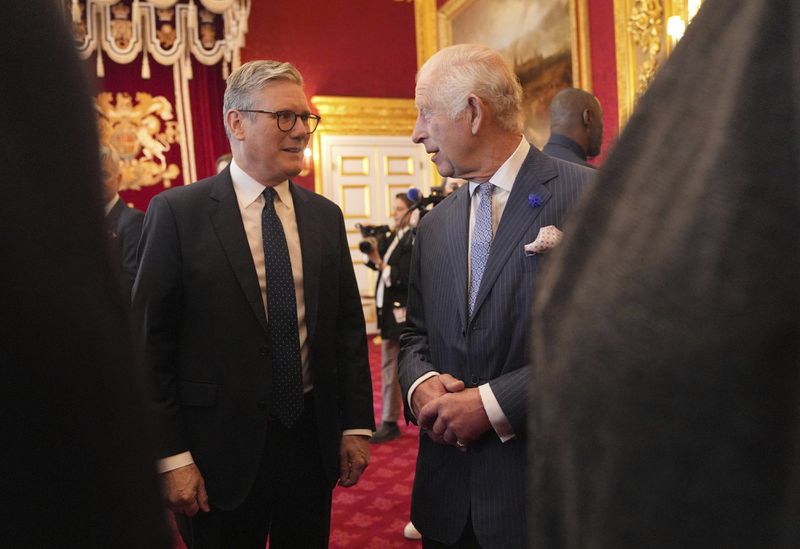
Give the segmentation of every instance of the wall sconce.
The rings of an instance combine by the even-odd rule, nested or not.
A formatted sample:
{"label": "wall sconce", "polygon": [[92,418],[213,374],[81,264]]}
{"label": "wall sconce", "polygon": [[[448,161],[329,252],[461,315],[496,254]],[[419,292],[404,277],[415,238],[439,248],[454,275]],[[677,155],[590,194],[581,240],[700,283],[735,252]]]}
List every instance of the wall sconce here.
{"label": "wall sconce", "polygon": [[313,164],[312,150],[310,147],[306,147],[303,154],[302,169],[298,176],[307,176],[310,172],[312,168]]}
{"label": "wall sconce", "polygon": [[682,17],[678,15],[669,16],[667,23],[667,32],[672,40],[673,45],[677,43],[683,36],[686,29],[686,25]]}

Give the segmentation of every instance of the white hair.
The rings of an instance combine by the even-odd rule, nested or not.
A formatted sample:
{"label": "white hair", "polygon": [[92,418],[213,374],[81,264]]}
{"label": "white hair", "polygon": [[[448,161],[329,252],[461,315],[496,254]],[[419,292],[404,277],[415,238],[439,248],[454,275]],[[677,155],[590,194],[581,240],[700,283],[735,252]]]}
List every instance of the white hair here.
{"label": "white hair", "polygon": [[417,81],[424,79],[431,81],[430,99],[435,107],[443,109],[451,119],[457,118],[466,108],[469,95],[474,94],[488,104],[493,111],[496,122],[505,130],[517,133],[522,131],[523,123],[521,106],[522,90],[519,80],[505,59],[496,50],[477,44],[460,44],[440,50],[421,67],[417,75]]}
{"label": "white hair", "polygon": [[[226,81],[226,87],[223,104],[223,121],[228,139],[232,137],[227,124],[226,115],[230,109],[244,110],[256,108],[254,93],[259,91],[272,80],[284,80],[292,82],[302,87],[304,83],[302,75],[291,63],[268,60],[259,60],[245,63],[230,75]],[[252,119],[252,113],[243,113],[243,115]]]}

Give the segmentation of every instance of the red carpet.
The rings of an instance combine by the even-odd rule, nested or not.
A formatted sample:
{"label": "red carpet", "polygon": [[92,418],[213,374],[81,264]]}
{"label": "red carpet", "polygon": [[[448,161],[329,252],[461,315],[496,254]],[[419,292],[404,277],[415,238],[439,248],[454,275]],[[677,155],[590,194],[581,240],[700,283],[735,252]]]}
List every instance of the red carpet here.
{"label": "red carpet", "polygon": [[[357,486],[348,489],[337,487],[333,495],[330,549],[380,549],[421,547],[421,542],[408,540],[403,537],[403,528],[409,519],[410,497],[417,451],[418,429],[412,425],[406,427],[402,419],[400,425],[402,436],[393,441],[377,445],[370,445],[371,453],[370,464]],[[376,423],[380,425],[381,404],[380,345],[373,344],[371,337],[369,345]],[[175,549],[186,549],[176,533]]]}

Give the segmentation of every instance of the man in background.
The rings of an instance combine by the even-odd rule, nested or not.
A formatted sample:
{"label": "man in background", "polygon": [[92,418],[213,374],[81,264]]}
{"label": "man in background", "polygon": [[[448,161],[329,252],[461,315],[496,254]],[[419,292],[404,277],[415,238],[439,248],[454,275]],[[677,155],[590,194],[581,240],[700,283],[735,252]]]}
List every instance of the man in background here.
{"label": "man in background", "polygon": [[118,193],[122,175],[119,168],[119,156],[113,149],[102,144],[99,149],[100,153],[100,163],[103,182],[103,198],[106,223],[112,245],[112,253],[115,260],[120,266],[120,276],[126,301],[130,298],[137,270],[137,250],[144,218],[144,212],[127,206]]}
{"label": "man in background", "polygon": [[374,418],[364,319],[341,210],[329,201],[290,182],[301,170],[304,149],[320,118],[310,112],[300,74],[291,64],[272,61],[246,62],[228,78],[223,111],[233,159],[224,172],[196,183],[162,192],[151,201],[145,222],[133,302],[156,387],[155,409],[162,428],[159,465],[166,499],[176,514],[181,535],[189,547],[263,549],[269,536],[270,547],[327,548],[333,486],[355,486],[367,465]]}
{"label": "man in background", "polygon": [[526,255],[524,249],[546,225],[563,228],[569,213],[593,171],[546,156],[523,139],[520,104],[522,91],[516,76],[498,52],[479,45],[458,45],[440,51],[427,61],[417,74],[416,103],[419,114],[411,139],[424,145],[441,175],[469,180],[421,219],[413,251],[409,287],[407,325],[401,337],[400,375],[408,418],[422,426],[410,517],[423,536],[423,547],[473,547],[510,549],[523,547],[525,530],[524,471],[526,462],[527,320],[541,255]]}
{"label": "man in background", "polygon": [[599,101],[591,93],[575,88],[565,88],[555,95],[549,106],[551,134],[548,143],[544,146],[543,151],[550,156],[592,168],[594,168],[586,159],[600,155],[603,133],[603,113]]}

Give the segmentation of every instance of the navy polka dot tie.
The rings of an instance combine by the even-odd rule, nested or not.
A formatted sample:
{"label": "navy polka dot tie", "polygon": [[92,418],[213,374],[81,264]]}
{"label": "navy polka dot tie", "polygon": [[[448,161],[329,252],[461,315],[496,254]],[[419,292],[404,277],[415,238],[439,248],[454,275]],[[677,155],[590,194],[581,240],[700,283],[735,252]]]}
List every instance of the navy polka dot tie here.
{"label": "navy polka dot tie", "polygon": [[268,186],[263,193],[265,203],[262,213],[262,232],[267,280],[268,331],[270,340],[269,364],[272,370],[272,381],[270,397],[270,414],[289,429],[294,425],[303,412],[303,393],[296,297],[289,253],[283,227],[275,209],[276,190]]}

